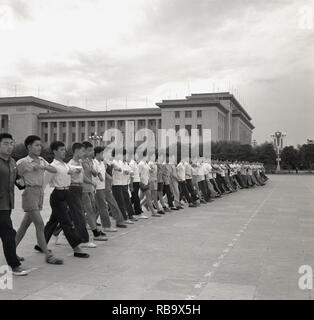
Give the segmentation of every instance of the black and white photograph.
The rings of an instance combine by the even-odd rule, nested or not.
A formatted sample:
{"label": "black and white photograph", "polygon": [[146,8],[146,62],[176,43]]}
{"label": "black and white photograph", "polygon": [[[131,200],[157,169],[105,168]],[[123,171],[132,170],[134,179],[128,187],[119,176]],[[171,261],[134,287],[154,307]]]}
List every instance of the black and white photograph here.
{"label": "black and white photograph", "polygon": [[107,315],[117,319],[130,316],[155,319],[163,315],[196,317],[206,312],[204,301],[225,300],[313,300],[314,230],[314,0],[0,0],[0,300],[59,300],[111,300]]}

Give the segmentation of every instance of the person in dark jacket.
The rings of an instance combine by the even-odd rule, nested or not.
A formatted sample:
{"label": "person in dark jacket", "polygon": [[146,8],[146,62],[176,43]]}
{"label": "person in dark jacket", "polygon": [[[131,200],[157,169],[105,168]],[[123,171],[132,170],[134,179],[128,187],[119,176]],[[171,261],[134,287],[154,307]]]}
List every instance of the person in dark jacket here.
{"label": "person in dark jacket", "polygon": [[8,264],[12,269],[12,274],[19,276],[23,276],[27,275],[27,271],[23,269],[16,253],[16,247],[15,238],[16,232],[13,227],[11,217],[11,213],[14,208],[14,188],[17,178],[17,168],[15,162],[11,156],[14,146],[14,142],[12,136],[7,133],[0,133],[0,209],[0,237],[2,241],[4,255]]}

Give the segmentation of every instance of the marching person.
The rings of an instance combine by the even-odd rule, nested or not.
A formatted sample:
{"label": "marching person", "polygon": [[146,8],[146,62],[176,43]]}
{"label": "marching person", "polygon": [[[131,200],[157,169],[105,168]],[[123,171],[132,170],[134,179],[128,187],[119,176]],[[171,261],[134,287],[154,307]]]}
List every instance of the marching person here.
{"label": "marching person", "polygon": [[16,241],[15,243],[16,232],[13,227],[11,217],[11,213],[14,208],[14,188],[17,178],[17,168],[15,162],[11,156],[14,146],[14,141],[12,135],[7,133],[0,133],[0,177],[1,175],[0,184],[0,238],[2,241],[3,251],[7,264],[11,267],[13,275],[20,276],[25,276],[29,273],[21,266],[20,260],[16,253]]}
{"label": "marching person", "polygon": [[22,195],[22,207],[25,213],[21,224],[16,235],[16,245],[17,247],[23,238],[31,223],[34,223],[36,231],[36,235],[38,243],[35,247],[36,250],[45,254],[47,263],[57,265],[63,264],[63,260],[55,257],[47,247],[47,244],[44,233],[44,223],[40,212],[43,206],[44,193],[43,189],[44,185],[44,175],[45,171],[52,173],[57,173],[57,170],[53,167],[45,160],[40,156],[42,148],[41,138],[35,135],[31,135],[26,138],[24,144],[28,151],[28,155],[17,162],[17,167],[19,175],[23,178],[25,185],[25,189]]}
{"label": "marching person", "polygon": [[50,203],[52,211],[50,218],[45,227],[44,232],[47,244],[59,223],[67,240],[74,252],[74,257],[83,258],[89,258],[88,254],[83,252],[79,246],[82,242],[80,237],[75,228],[73,228],[71,214],[68,209],[68,207],[73,208],[71,204],[71,200],[69,193],[69,189],[71,182],[71,175],[80,172],[77,168],[72,170],[64,161],[66,153],[66,148],[63,142],[59,141],[56,141],[51,144],[50,148],[54,155],[54,159],[50,166],[56,169],[56,173],[47,173],[46,179],[50,186],[54,188],[50,196]]}

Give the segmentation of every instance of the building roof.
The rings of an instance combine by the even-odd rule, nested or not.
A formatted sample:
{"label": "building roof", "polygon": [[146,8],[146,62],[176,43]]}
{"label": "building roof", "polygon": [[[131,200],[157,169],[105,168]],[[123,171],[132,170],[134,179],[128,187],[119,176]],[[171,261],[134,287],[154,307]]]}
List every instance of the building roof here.
{"label": "building roof", "polygon": [[152,116],[156,117],[161,116],[161,110],[158,108],[137,108],[133,109],[121,109],[105,111],[95,111],[83,112],[49,113],[43,113],[38,115],[38,119],[49,119],[72,118],[83,118],[81,119],[87,118],[91,119],[92,118],[97,118],[101,117],[105,118],[120,117],[129,117]]}
{"label": "building roof", "polygon": [[89,110],[73,106],[68,106],[46,100],[32,96],[21,96],[19,97],[4,97],[0,98],[0,106],[24,106],[28,104],[42,108],[52,111],[59,112],[90,112]]}
{"label": "building roof", "polygon": [[181,105],[196,106],[208,104],[215,105],[220,104],[221,106],[220,100],[231,100],[236,107],[246,116],[248,120],[253,120],[246,111],[234,96],[228,92],[220,92],[218,93],[204,93],[192,94],[184,99],[164,100],[160,103],[155,104],[161,108],[166,107],[177,107]]}

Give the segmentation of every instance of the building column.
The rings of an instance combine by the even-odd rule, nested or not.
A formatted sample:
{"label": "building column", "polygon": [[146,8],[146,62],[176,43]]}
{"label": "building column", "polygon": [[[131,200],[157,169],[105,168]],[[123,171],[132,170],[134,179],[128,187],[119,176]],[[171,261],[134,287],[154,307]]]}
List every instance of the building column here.
{"label": "building column", "polygon": [[75,135],[76,141],[79,141],[80,137],[79,139],[79,121],[75,121]]}
{"label": "building column", "polygon": [[2,133],[2,115],[0,115],[0,130]]}
{"label": "building column", "polygon": [[69,121],[66,121],[66,139],[65,144],[67,148],[69,145]]}
{"label": "building column", "polygon": [[88,139],[88,121],[85,121],[85,141],[89,140]]}
{"label": "building column", "polygon": [[51,123],[49,120],[48,125],[48,129],[47,127],[48,131],[48,137],[47,141],[48,147],[50,145],[51,141]]}
{"label": "building column", "polygon": [[98,126],[98,122],[99,121],[95,120],[95,134],[98,135],[99,135]]}
{"label": "building column", "polygon": [[57,139],[59,142],[60,138],[60,121],[57,121]]}

